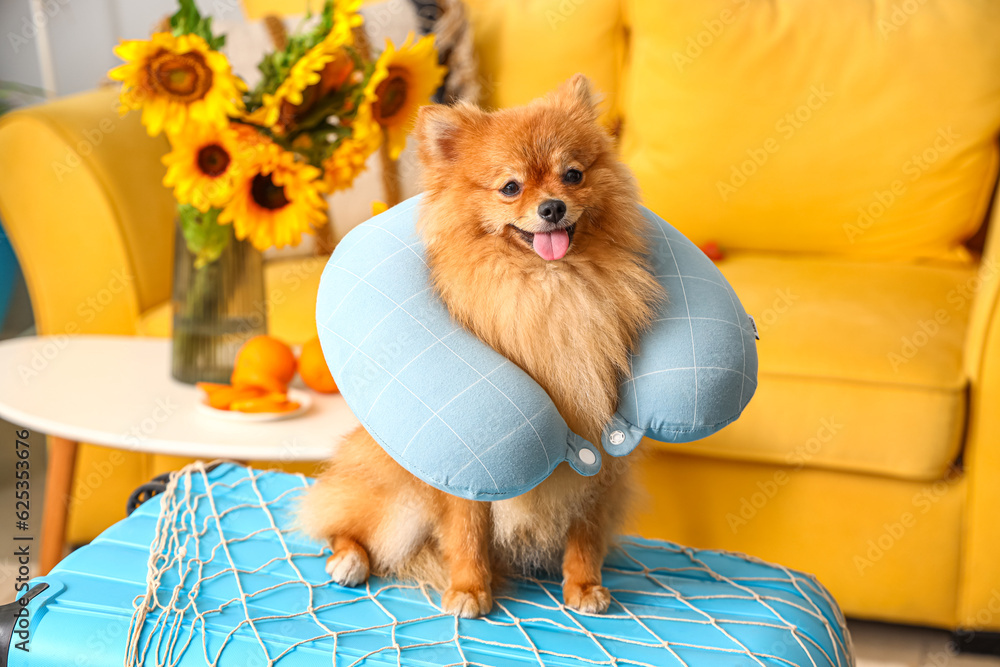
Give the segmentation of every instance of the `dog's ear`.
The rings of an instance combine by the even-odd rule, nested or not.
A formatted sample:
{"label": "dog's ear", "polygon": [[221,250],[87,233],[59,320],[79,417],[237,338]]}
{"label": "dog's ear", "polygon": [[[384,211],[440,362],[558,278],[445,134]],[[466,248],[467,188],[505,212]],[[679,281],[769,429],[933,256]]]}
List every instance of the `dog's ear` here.
{"label": "dog's ear", "polygon": [[599,105],[601,101],[601,96],[593,91],[590,80],[584,74],[576,73],[562,84],[553,92],[552,99],[557,103],[581,112],[591,120],[596,120],[599,114]]}
{"label": "dog's ear", "polygon": [[416,125],[416,136],[418,140],[418,157],[425,163],[436,161],[454,161],[458,154],[458,141],[463,130],[473,118],[484,113],[476,107],[463,101],[453,106],[441,105],[432,105],[424,106],[419,109]]}

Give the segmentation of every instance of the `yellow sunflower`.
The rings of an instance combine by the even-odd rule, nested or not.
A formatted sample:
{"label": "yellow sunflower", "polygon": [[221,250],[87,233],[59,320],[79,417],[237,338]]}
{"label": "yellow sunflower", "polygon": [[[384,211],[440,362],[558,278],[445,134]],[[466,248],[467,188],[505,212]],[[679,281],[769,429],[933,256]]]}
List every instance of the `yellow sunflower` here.
{"label": "yellow sunflower", "polygon": [[293,65],[284,79],[273,94],[265,93],[262,98],[262,106],[247,117],[252,122],[272,128],[280,134],[284,134],[294,122],[311,108],[313,104],[331,91],[341,86],[348,79],[354,68],[354,62],[343,48],[344,42],[328,38],[311,48]]}
{"label": "yellow sunflower", "polygon": [[256,126],[240,123],[231,123],[229,128],[233,138],[233,144],[235,165],[234,172],[257,164],[261,152],[273,151],[277,148],[271,139],[261,133]]}
{"label": "yellow sunflower", "polygon": [[213,207],[222,208],[232,194],[233,178],[239,147],[237,132],[227,127],[221,130],[210,125],[190,124],[179,133],[170,137],[172,150],[161,159],[168,168],[163,184],[174,189],[174,195],[178,202],[191,204],[204,213]]}
{"label": "yellow sunflower", "polygon": [[359,11],[362,0],[341,0],[334,3],[333,16],[333,27],[326,39],[332,41],[338,46],[345,44],[353,44],[353,29],[363,24],[363,18]]}
{"label": "yellow sunflower", "polygon": [[232,197],[219,216],[219,223],[232,223],[237,239],[249,239],[256,248],[262,251],[272,246],[298,245],[302,234],[327,222],[327,203],[320,193],[324,190],[319,169],[296,160],[296,156],[272,143],[260,143],[254,153],[253,163],[242,166],[236,171]]}
{"label": "yellow sunflower", "polygon": [[122,82],[120,101],[123,114],[127,109],[142,109],[142,122],[153,137],[165,129],[169,134],[177,133],[190,121],[222,128],[228,124],[228,116],[239,114],[243,107],[241,95],[247,89],[242,80],[232,74],[231,67],[225,56],[209,48],[204,39],[194,34],[175,36],[167,32],[155,33],[149,40],[125,40],[115,48],[115,54],[127,62],[109,72],[109,77]]}
{"label": "yellow sunflower", "polygon": [[376,69],[368,85],[374,86],[375,99],[371,106],[372,117],[385,131],[391,159],[397,159],[405,146],[407,136],[413,127],[418,106],[430,103],[431,97],[443,80],[446,69],[438,64],[438,57],[432,34],[412,43],[414,38],[412,32],[397,51],[391,41],[387,41],[386,48],[377,60]]}
{"label": "yellow sunflower", "polygon": [[373,107],[378,102],[377,91],[381,83],[385,81],[388,76],[387,59],[384,52],[382,57],[376,60],[373,66],[373,70],[363,90],[358,109],[352,122],[352,138],[360,141],[368,139],[368,134],[375,134],[379,137],[375,147],[376,149],[381,140],[381,130],[379,124],[375,121]]}
{"label": "yellow sunflower", "polygon": [[378,131],[367,131],[360,136],[354,135],[344,138],[331,155],[323,162],[325,182],[328,189],[332,191],[349,188],[353,183],[356,177],[365,170],[368,157],[379,148],[381,137]]}

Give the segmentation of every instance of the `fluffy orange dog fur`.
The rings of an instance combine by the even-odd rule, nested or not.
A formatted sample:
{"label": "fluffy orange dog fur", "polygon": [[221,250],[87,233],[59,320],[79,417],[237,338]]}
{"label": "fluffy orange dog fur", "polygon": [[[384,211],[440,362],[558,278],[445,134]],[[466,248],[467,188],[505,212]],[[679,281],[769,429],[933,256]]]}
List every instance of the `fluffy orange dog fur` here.
{"label": "fluffy orange dog fur", "polygon": [[[546,390],[571,428],[599,447],[601,431],[616,409],[618,386],[640,332],[650,323],[654,304],[663,296],[646,263],[646,224],[637,207],[638,195],[631,175],[615,154],[612,140],[597,122],[596,102],[586,78],[578,74],[548,96],[523,107],[488,113],[470,105],[424,107],[416,125],[425,190],[419,221],[434,284],[453,316],[481,339],[522,368]],[[469,501],[435,489],[404,470],[361,428],[346,438],[300,507],[300,524],[315,538],[329,541],[334,551],[326,566],[333,579],[344,585],[359,585],[373,572],[419,579],[441,588],[443,610],[469,618],[484,614],[492,608],[492,588],[504,574],[562,570],[564,602],[586,612],[605,612],[611,599],[599,571],[610,542],[621,527],[632,486],[629,458],[604,457],[601,472],[588,479],[562,464],[538,487],[514,499],[492,502]]]}

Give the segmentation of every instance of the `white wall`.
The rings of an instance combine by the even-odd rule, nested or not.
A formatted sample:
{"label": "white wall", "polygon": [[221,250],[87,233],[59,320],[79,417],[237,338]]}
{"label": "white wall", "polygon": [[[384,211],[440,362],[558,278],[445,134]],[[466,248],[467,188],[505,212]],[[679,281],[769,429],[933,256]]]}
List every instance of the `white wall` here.
{"label": "white wall", "polygon": [[[176,10],[176,0],[40,0],[44,10],[39,14],[32,15],[30,0],[0,0],[0,79],[41,87],[42,78],[37,55],[37,25],[47,26],[53,54],[57,95],[64,95],[91,89],[100,83],[108,70],[120,63],[111,50],[121,39],[146,38],[160,19]],[[218,17],[231,20],[241,15],[238,0],[200,0],[199,5]]]}

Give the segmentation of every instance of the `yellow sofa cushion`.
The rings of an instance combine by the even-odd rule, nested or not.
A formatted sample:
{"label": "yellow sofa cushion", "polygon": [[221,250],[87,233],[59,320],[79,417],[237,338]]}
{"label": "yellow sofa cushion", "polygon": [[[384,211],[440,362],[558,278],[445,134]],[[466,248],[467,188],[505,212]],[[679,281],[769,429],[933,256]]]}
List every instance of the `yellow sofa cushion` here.
{"label": "yellow sofa cushion", "polygon": [[[735,253],[719,265],[759,327],[760,386],[742,418],[716,435],[696,443],[675,445],[647,441],[648,446],[707,456],[864,472],[918,480],[939,479],[958,454],[965,422],[967,381],[962,357],[971,298],[980,282],[974,265],[918,265]],[[267,263],[265,275],[271,334],[298,345],[316,335],[314,316],[316,294],[325,256]],[[170,304],[147,311],[139,325],[141,335],[170,335]]]}
{"label": "yellow sofa cushion", "polygon": [[[734,253],[719,265],[759,327],[759,390],[739,421],[706,440],[681,445],[647,442],[645,446],[707,456],[864,472],[918,480],[939,479],[958,454],[965,422],[967,377],[963,369],[963,350],[971,299],[980,282],[975,265],[910,265],[811,257],[791,257],[753,253]],[[325,256],[267,263],[265,273],[271,334],[298,345],[316,335],[314,316],[316,294]],[[170,303],[148,311],[139,323],[140,335],[170,336]],[[998,269],[982,266],[980,272]]]}
{"label": "yellow sofa cushion", "polygon": [[963,370],[963,347],[972,295],[980,282],[974,265],[914,265],[739,253],[719,264],[760,329],[758,391],[740,420],[708,439],[685,445],[651,444],[677,452],[799,466],[820,467],[923,480],[939,479],[958,455],[965,423],[967,378]]}
{"label": "yellow sofa cushion", "polygon": [[630,59],[619,106],[624,117],[623,155],[637,174],[647,205],[696,241],[716,240],[731,247],[895,258],[938,257],[951,252],[981,224],[997,171],[997,136],[1000,113],[1000,3],[978,0],[908,0],[904,2],[711,0],[705,3],[676,0],[624,0],[631,37]]}
{"label": "yellow sofa cushion", "polygon": [[621,0],[524,0],[516,2],[498,2],[494,0],[465,0],[473,30],[483,89],[483,104],[492,107],[507,107],[523,104],[546,93],[577,72],[587,74],[604,97],[604,120],[610,124],[617,116],[616,106],[626,38],[622,18]]}

